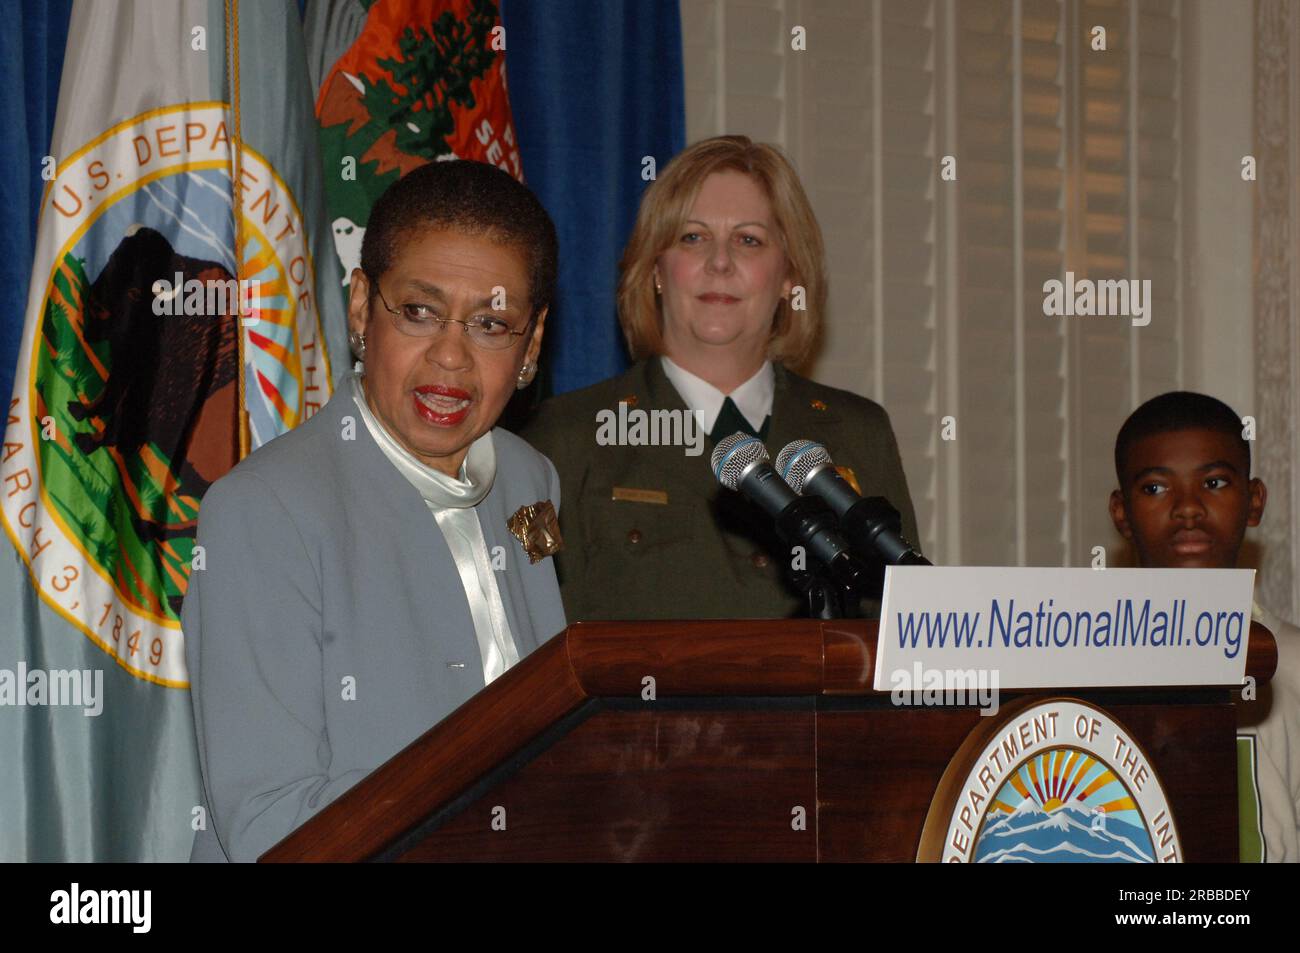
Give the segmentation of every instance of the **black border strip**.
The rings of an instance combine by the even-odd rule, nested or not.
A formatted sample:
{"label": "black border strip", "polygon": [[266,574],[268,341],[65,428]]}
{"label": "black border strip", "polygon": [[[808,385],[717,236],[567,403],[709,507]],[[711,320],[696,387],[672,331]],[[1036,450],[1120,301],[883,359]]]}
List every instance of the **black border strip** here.
{"label": "black border strip", "polygon": [[[1052,689],[998,691],[999,707],[1019,698],[1029,697],[1048,698],[1066,696],[1082,699],[1103,708],[1130,705],[1176,704],[1185,705],[1215,705],[1232,703],[1231,692],[1221,688],[1179,689],[1174,695],[1169,689],[1096,691],[1060,688]],[[894,705],[890,692],[867,695],[817,695],[817,711],[861,711],[920,708],[965,708],[979,711],[978,705]]]}

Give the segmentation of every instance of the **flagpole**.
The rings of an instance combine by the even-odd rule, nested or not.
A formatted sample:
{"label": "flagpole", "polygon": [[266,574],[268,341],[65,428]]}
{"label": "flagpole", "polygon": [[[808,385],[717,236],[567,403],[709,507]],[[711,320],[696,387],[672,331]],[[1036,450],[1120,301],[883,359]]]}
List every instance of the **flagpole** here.
{"label": "flagpole", "polygon": [[235,265],[239,304],[236,322],[236,334],[238,354],[238,367],[237,372],[239,459],[243,459],[249,454],[251,441],[246,396],[246,375],[245,354],[243,274],[244,231],[240,188],[242,180],[242,146],[240,100],[240,62],[239,51],[238,0],[225,0],[227,62],[230,66],[230,100],[232,111],[233,127],[230,139],[234,166],[232,177],[232,206],[235,240]]}

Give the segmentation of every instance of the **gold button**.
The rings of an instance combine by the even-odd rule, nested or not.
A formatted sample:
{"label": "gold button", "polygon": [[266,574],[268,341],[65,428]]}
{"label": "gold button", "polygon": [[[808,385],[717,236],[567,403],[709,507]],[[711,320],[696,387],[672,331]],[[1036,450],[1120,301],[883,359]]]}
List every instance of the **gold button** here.
{"label": "gold button", "polygon": [[755,568],[760,569],[766,568],[770,564],[770,559],[768,555],[760,551],[755,551],[751,556],[751,561]]}
{"label": "gold button", "polygon": [[642,538],[642,534],[640,530],[636,529],[633,529],[628,532],[627,537],[628,541],[633,544],[639,543]]}

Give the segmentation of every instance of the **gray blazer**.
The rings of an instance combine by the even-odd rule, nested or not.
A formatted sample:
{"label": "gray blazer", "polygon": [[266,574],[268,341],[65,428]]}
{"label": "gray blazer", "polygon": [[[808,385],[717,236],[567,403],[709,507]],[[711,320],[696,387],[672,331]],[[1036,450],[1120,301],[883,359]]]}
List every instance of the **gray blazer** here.
{"label": "gray blazer", "polygon": [[[321,411],[292,431],[257,450],[211,487],[202,501],[198,533],[207,567],[193,570],[181,614],[207,811],[206,828],[196,833],[191,860],[252,861],[481,689],[485,683],[469,607],[447,544],[418,492],[390,463],[369,434],[347,389],[342,387]],[[565,619],[551,558],[531,564],[506,521],[521,506],[549,499],[559,508],[560,490],[555,469],[546,458],[509,432],[493,430],[498,468],[493,488],[477,507],[488,551],[504,547],[506,569],[497,577],[504,608],[521,658],[562,629]],[[343,439],[348,416],[353,439]]]}

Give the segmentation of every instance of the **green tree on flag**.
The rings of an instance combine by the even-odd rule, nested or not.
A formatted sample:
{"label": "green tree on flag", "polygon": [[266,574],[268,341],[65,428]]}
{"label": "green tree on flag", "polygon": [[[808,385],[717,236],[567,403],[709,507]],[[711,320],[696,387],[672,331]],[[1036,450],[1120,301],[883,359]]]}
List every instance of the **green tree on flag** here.
{"label": "green tree on flag", "polygon": [[506,88],[504,33],[496,4],[489,0],[440,0],[432,5],[414,0],[388,0],[370,4],[345,50],[325,72],[318,93],[316,111],[319,124],[328,209],[345,288],[359,260],[365,224],[373,203],[395,179],[428,161],[470,159],[494,164],[523,179]]}

